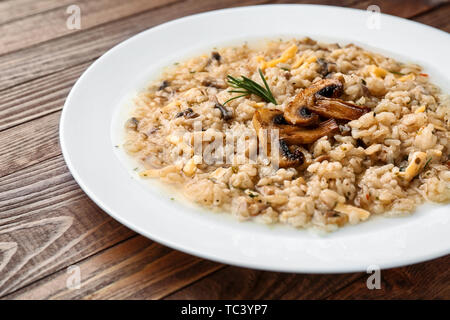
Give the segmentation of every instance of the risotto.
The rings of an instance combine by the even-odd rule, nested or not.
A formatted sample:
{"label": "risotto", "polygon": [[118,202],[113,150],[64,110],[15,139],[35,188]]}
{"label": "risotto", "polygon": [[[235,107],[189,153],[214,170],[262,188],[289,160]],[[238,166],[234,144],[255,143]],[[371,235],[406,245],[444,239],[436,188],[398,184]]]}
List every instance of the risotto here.
{"label": "risotto", "polygon": [[176,64],[135,98],[135,107],[125,125],[126,135],[125,150],[142,164],[139,173],[142,178],[156,178],[179,188],[187,198],[206,207],[229,212],[243,220],[255,219],[268,223],[283,223],[298,227],[318,227],[329,231],[348,224],[356,224],[378,214],[393,215],[409,213],[425,201],[448,202],[450,198],[449,128],[450,98],[431,83],[418,65],[406,64],[352,45],[327,44],[304,38],[272,41],[258,47],[245,45],[218,49]]}

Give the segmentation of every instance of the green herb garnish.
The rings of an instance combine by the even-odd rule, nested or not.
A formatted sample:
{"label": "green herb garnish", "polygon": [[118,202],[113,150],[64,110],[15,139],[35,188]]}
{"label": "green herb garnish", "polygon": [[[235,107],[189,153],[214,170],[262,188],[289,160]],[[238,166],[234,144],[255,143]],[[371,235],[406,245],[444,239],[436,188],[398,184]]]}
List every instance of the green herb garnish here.
{"label": "green herb garnish", "polygon": [[250,198],[253,198],[258,197],[258,194],[254,194],[250,192],[248,194]]}
{"label": "green herb garnish", "polygon": [[427,161],[423,169],[424,170],[425,170],[431,161],[432,159],[432,157],[430,157]]}
{"label": "green herb garnish", "polygon": [[230,90],[227,92],[236,93],[241,93],[241,95],[236,96],[227,100],[222,104],[224,105],[230,101],[235,99],[253,94],[257,95],[267,102],[271,102],[276,105],[277,103],[265,79],[261,69],[257,69],[264,84],[264,87],[252,80],[242,75],[241,78],[235,78],[229,75],[227,76],[227,80],[230,86],[238,90]]}
{"label": "green herb garnish", "polygon": [[403,76],[406,74],[399,72],[395,71],[391,71],[391,69],[389,72],[394,74]]}

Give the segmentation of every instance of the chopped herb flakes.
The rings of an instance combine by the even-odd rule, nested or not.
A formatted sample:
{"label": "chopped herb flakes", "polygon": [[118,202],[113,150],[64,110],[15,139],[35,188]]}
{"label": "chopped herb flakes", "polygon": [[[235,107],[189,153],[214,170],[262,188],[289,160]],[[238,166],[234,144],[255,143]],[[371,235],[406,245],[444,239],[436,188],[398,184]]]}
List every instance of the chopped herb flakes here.
{"label": "chopped herb flakes", "polygon": [[425,170],[428,166],[432,159],[432,157],[430,157],[425,164],[423,170]]}

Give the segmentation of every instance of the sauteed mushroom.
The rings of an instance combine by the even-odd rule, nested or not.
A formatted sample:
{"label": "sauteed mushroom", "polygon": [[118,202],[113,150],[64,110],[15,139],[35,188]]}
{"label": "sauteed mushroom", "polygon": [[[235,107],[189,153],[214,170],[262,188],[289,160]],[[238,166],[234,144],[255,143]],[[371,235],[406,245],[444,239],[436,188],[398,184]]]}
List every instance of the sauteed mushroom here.
{"label": "sauteed mushroom", "polygon": [[318,58],[317,61],[320,67],[319,73],[320,73],[322,77],[326,77],[329,73],[336,70],[335,64],[334,63],[330,63],[324,59]]}
{"label": "sauteed mushroom", "polygon": [[132,130],[137,131],[139,123],[139,120],[137,118],[133,117],[129,118],[125,124],[125,127]]}
{"label": "sauteed mushroom", "polygon": [[337,119],[344,120],[355,120],[362,116],[362,115],[370,110],[365,107],[360,107],[356,105],[343,101],[339,99],[326,98],[322,98],[317,100],[315,105],[311,106],[309,109],[324,117]]}
{"label": "sauteed mushroom", "polygon": [[256,111],[253,117],[253,124],[256,131],[261,140],[263,140],[262,130],[267,130],[267,143],[270,143],[272,134],[271,130],[278,130],[279,140],[279,167],[285,167],[300,166],[304,161],[304,156],[298,145],[311,143],[323,136],[332,134],[338,130],[338,126],[335,120],[331,119],[320,124],[317,128],[311,129],[307,129],[289,124],[284,117],[282,111],[274,109],[261,109]]}
{"label": "sauteed mushroom", "polygon": [[253,125],[259,136],[260,129],[268,129],[268,137],[270,140],[270,129],[279,129],[279,138],[284,140],[287,144],[307,144],[312,143],[322,137],[322,136],[329,135],[336,132],[339,128],[336,122],[332,118],[322,123],[317,127],[312,129],[308,129],[288,124],[281,111],[273,109],[262,109],[256,111],[253,118]]}
{"label": "sauteed mushroom", "polygon": [[310,125],[316,124],[319,120],[319,118],[317,114],[313,113],[307,108],[303,106],[304,107],[295,108],[291,107],[292,103],[294,103],[295,100],[290,103],[286,109],[285,114],[286,119],[290,119],[288,121],[292,124],[305,126]]}
{"label": "sauteed mushroom", "polygon": [[329,119],[329,120],[322,122],[318,127],[313,129],[309,129],[297,128],[297,130],[289,130],[289,132],[285,132],[284,134],[280,135],[287,143],[294,144],[307,144],[312,143],[324,136],[328,136],[335,133],[339,130],[339,126],[334,119]]}
{"label": "sauteed mushroom", "polygon": [[195,118],[199,116],[196,112],[194,112],[192,108],[188,108],[180,112],[178,112],[175,116],[175,118],[183,117],[183,116],[188,119]]}
{"label": "sauteed mushroom", "polygon": [[359,106],[337,99],[343,92],[343,85],[339,79],[324,79],[315,83],[309,87],[301,91],[288,105],[285,110],[285,116],[287,121],[293,124],[299,124],[298,117],[297,115],[305,108],[317,114],[326,118],[331,118],[343,120],[353,120],[357,119],[365,113],[369,111],[369,109],[363,106]]}
{"label": "sauteed mushroom", "polygon": [[170,86],[170,82],[168,80],[164,80],[159,87],[158,90],[163,90],[169,86]]}
{"label": "sauteed mushroom", "polygon": [[281,111],[274,109],[262,109],[256,111],[253,117],[253,125],[261,141],[264,141],[262,130],[267,130],[267,136],[268,150],[270,153],[270,142],[272,141],[271,134],[272,134],[271,130],[278,130],[279,138],[279,154],[278,165],[283,168],[288,167],[293,167],[302,165],[304,161],[304,156],[299,147],[295,145],[289,145],[282,137],[288,132],[297,128],[297,127],[288,124],[284,118],[283,114]]}
{"label": "sauteed mushroom", "polygon": [[288,145],[285,140],[281,139],[279,141],[279,164],[278,162],[279,167],[283,168],[290,167],[296,167],[302,165],[304,161],[304,156],[302,152],[298,146],[294,145]]}
{"label": "sauteed mushroom", "polygon": [[255,111],[252,122],[255,129],[258,135],[260,133],[260,129],[271,129],[275,128],[280,129],[284,126],[288,124],[285,119],[282,112],[276,109],[261,109]]}
{"label": "sauteed mushroom", "polygon": [[222,119],[226,121],[232,119],[233,115],[234,114],[221,104],[217,102],[214,107],[220,110]]}

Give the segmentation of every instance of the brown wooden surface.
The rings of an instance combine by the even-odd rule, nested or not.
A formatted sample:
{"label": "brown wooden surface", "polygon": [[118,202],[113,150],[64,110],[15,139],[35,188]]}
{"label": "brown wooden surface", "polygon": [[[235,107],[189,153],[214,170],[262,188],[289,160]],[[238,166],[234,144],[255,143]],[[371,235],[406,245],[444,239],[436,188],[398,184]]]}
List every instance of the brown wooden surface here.
{"label": "brown wooden surface", "polygon": [[[169,20],[191,14],[221,8],[274,2],[259,0],[222,0],[210,1],[188,0],[135,0],[131,1],[109,0],[90,1],[84,0],[7,0],[0,3],[0,298],[5,299],[157,299],[257,299],[326,299],[361,298],[365,299],[408,298],[450,298],[450,256],[415,265],[382,271],[382,290],[368,290],[366,286],[367,273],[329,275],[303,275],[258,271],[219,264],[170,249],[136,234],[113,220],[93,203],[80,189],[66,168],[58,142],[58,123],[64,100],[75,81],[92,62],[111,47],[136,33]],[[450,5],[448,1],[431,0],[411,1],[406,0],[388,1],[329,0],[325,1],[291,1],[301,3],[315,3],[341,5],[363,9],[372,4],[379,5],[382,12],[412,19],[450,32]],[[72,3],[81,7],[82,30],[67,30],[65,23],[67,18],[66,9]],[[74,265],[80,268],[82,281],[80,289],[68,289],[66,283],[69,275],[66,268]]]}

